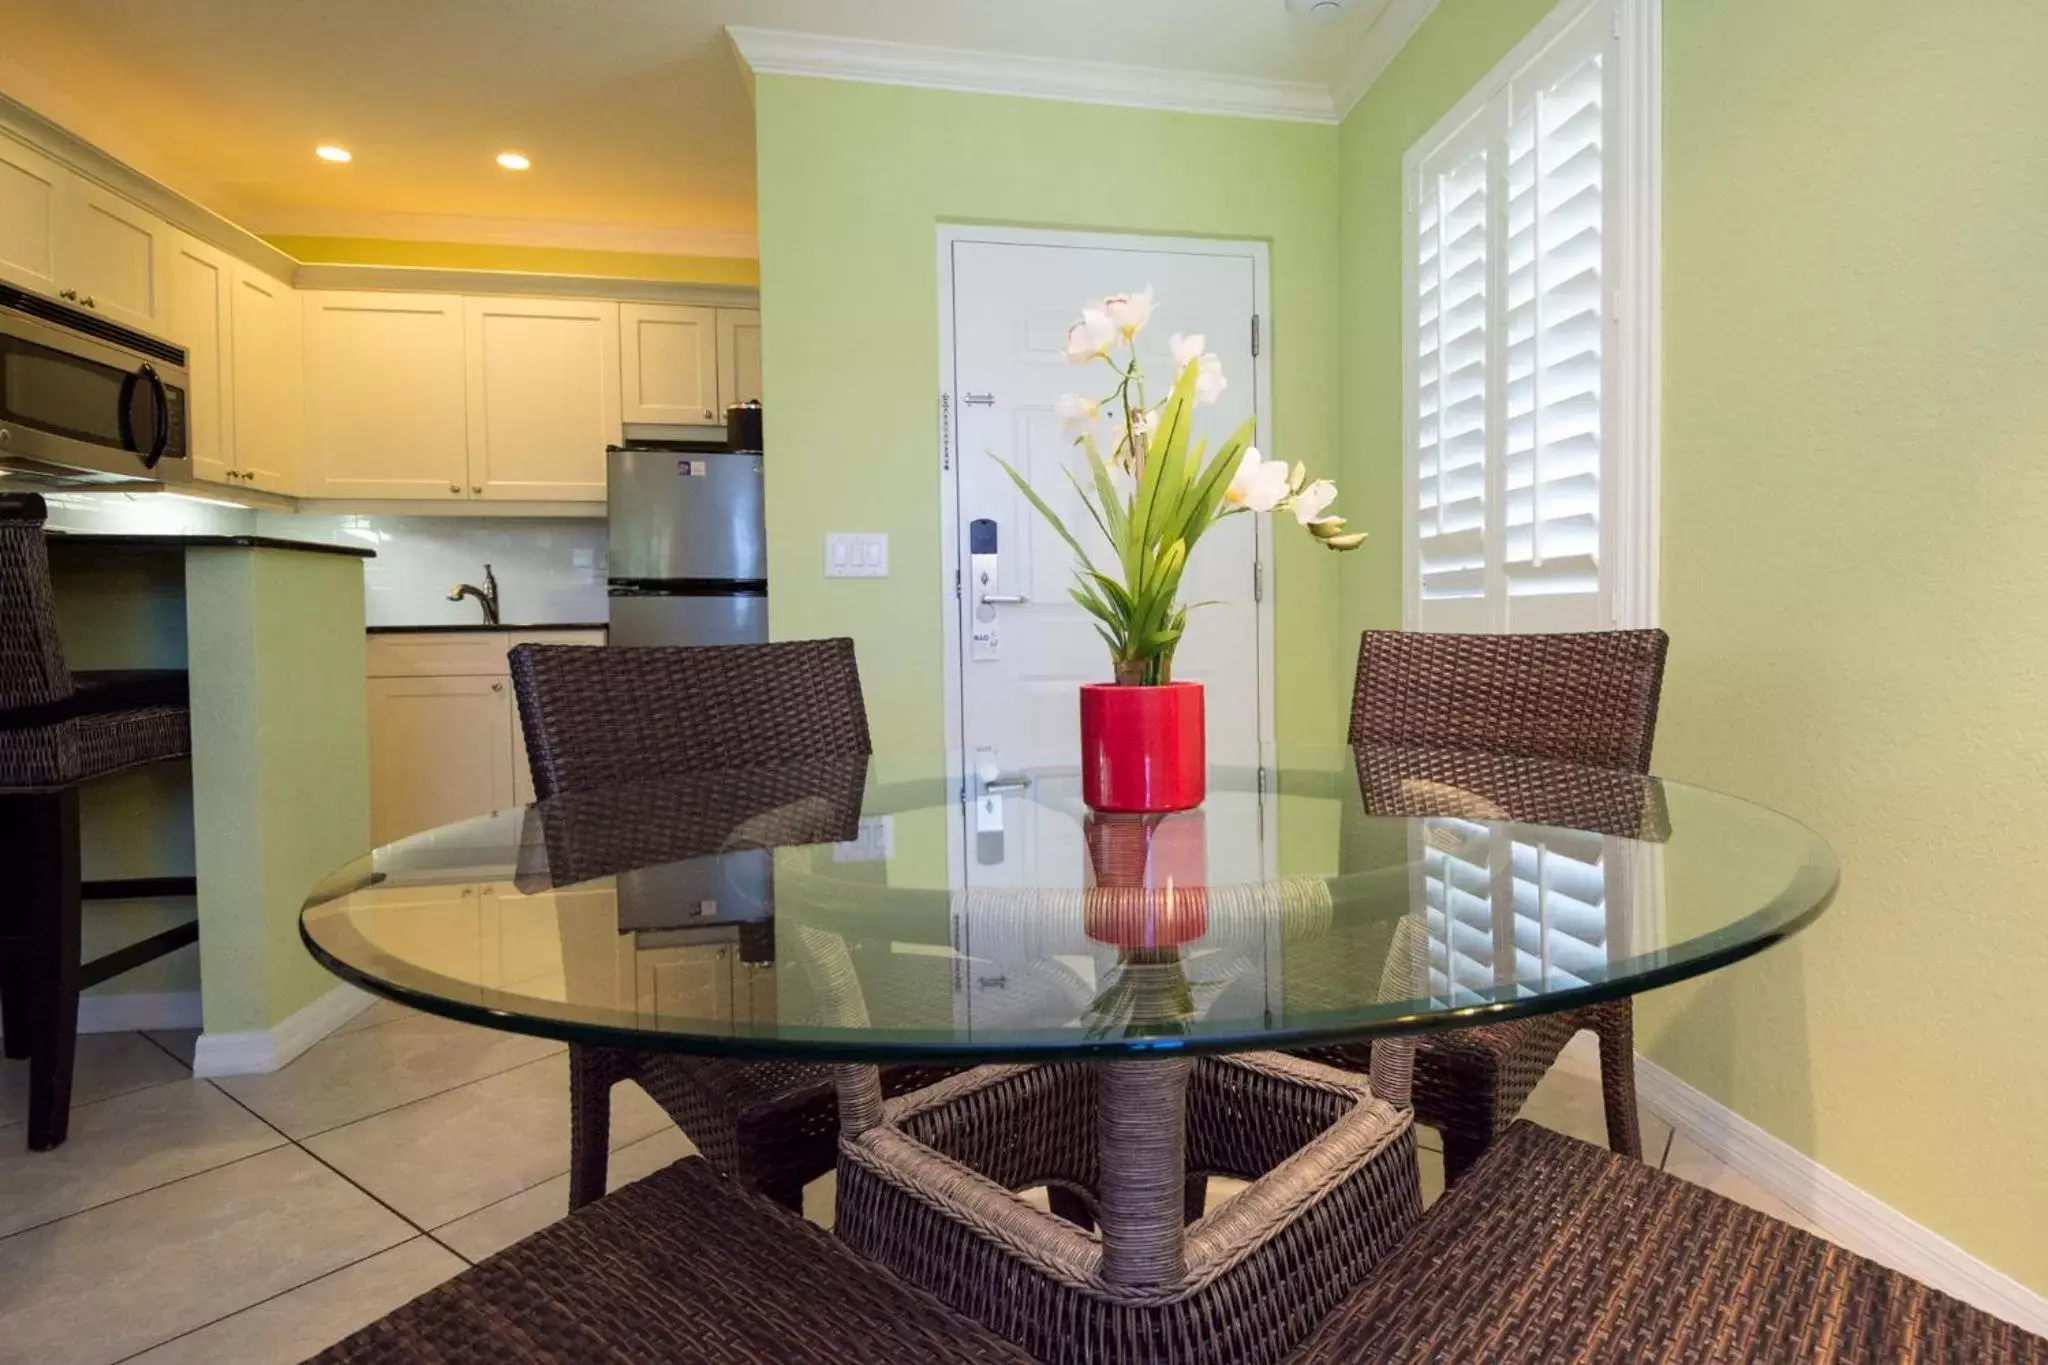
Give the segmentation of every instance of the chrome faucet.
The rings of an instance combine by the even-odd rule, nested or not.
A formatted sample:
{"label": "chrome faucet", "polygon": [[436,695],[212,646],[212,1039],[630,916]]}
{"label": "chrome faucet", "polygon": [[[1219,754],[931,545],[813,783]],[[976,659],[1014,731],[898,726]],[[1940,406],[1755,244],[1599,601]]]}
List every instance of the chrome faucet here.
{"label": "chrome faucet", "polygon": [[447,596],[449,601],[459,601],[466,597],[475,597],[483,611],[486,625],[494,626],[500,624],[500,610],[499,587],[491,565],[485,564],[485,588],[480,589],[468,583],[461,584],[450,590]]}

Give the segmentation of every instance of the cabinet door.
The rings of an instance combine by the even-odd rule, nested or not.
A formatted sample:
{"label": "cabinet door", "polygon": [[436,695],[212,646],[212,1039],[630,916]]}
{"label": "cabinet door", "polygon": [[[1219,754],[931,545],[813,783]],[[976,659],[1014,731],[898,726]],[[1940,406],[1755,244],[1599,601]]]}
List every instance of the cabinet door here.
{"label": "cabinet door", "polygon": [[47,295],[57,294],[55,249],[60,185],[70,174],[23,143],[0,134],[0,278]]}
{"label": "cabinet door", "polygon": [[56,276],[64,291],[76,291],[80,304],[104,316],[142,330],[159,331],[164,310],[164,272],[172,229],[165,222],[112,192],[80,177],[68,176],[61,181],[59,231],[56,241]]}
{"label": "cabinet door", "polygon": [[241,263],[233,264],[231,345],[233,420],[233,461],[243,484],[281,493],[300,492],[305,442],[303,330],[299,296],[291,287]]}
{"label": "cabinet door", "polygon": [[526,298],[465,300],[470,494],[487,499],[604,501],[607,446],[621,440],[618,304],[607,302]]}
{"label": "cabinet door", "polygon": [[698,425],[723,422],[717,396],[718,383],[716,310],[707,308],[629,303],[620,305],[623,382],[623,418],[625,422]]}
{"label": "cabinet door", "polygon": [[171,243],[166,282],[165,336],[187,349],[188,387],[186,425],[193,474],[196,479],[226,483],[234,467],[232,429],[232,334],[233,268],[226,254],[181,233]]}
{"label": "cabinet door", "polygon": [[369,709],[372,838],[378,844],[514,804],[509,729],[512,704],[509,683],[501,677],[370,678]]}
{"label": "cabinet door", "polygon": [[761,340],[760,313],[755,310],[718,309],[717,314],[719,392],[720,412],[734,404],[761,400]]}
{"label": "cabinet door", "polygon": [[460,297],[352,292],[310,291],[304,293],[312,493],[329,498],[447,499],[468,497],[463,302]]}

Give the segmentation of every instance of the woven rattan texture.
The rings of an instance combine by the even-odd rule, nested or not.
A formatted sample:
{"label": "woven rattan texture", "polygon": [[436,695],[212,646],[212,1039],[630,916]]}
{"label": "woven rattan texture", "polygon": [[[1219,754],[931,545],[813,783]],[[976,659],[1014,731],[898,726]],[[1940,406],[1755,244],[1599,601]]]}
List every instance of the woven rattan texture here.
{"label": "woven rattan texture", "polygon": [[629,648],[520,645],[509,656],[537,796],[545,797],[670,774],[796,762],[824,755],[868,754],[871,746],[852,640],[844,638],[767,644],[684,648]]}
{"label": "woven rattan texture", "polygon": [[[1649,769],[1669,638],[1659,629],[1555,635],[1468,635],[1368,630],[1361,643],[1348,740],[1359,750],[1362,794],[1367,805],[1389,800],[1389,779],[1429,780],[1431,765],[1446,786],[1469,780],[1473,793],[1511,810],[1515,803],[1557,806],[1552,814],[1656,832],[1662,804],[1625,779],[1609,790],[1590,778],[1567,786],[1542,761],[1613,770],[1639,780]],[[1632,1059],[1632,1005],[1625,1002],[1430,1036],[1416,1046],[1415,1104],[1419,1120],[1444,1132],[1446,1180],[1455,1181],[1508,1124],[1574,1033],[1585,1027],[1599,1035],[1610,1146],[1629,1156],[1641,1155]],[[1537,762],[1453,762],[1439,755],[1420,768],[1412,750],[1456,751]],[[1364,1045],[1311,1054],[1333,1064],[1363,1068],[1371,1051]],[[1373,760],[1373,750],[1411,750],[1407,759]]]}
{"label": "woven rattan texture", "polygon": [[1027,1365],[1030,1357],[842,1249],[825,1233],[718,1180],[704,1161],[686,1160],[630,1186],[501,1252],[315,1357],[315,1365],[641,1365],[654,1361],[677,1365],[897,1365],[910,1362],[979,1362]]}
{"label": "woven rattan texture", "polygon": [[59,700],[71,694],[72,686],[62,655],[54,596],[43,531],[46,508],[42,497],[32,494],[0,494],[0,711]]}
{"label": "woven rattan texture", "polygon": [[1440,749],[1367,745],[1354,749],[1364,814],[1392,818],[1457,818],[1478,821],[1501,820],[1548,825],[1653,842],[1669,839],[1669,814],[1661,782],[1638,772],[1596,768],[1555,760]]}
{"label": "woven rattan texture", "polygon": [[1969,1362],[1973,1365],[2035,1365],[2048,1360],[2048,1342],[1835,1245],[1698,1187],[1528,1123],[1517,1123],[1463,1182],[1432,1208],[1418,1231],[1376,1269],[1298,1357],[1299,1365],[1492,1361],[1600,1365],[1660,1361],[1762,1365],[1825,1362]]}
{"label": "woven rattan texture", "polygon": [[[1188,1097],[1188,1166],[1256,1181],[1291,1157],[1294,1169],[1227,1202],[1189,1230],[1190,1259],[1208,1263],[1197,1284],[1143,1296],[1075,1286],[1071,1271],[1055,1274],[1044,1267],[1064,1259],[1057,1232],[1040,1247],[1005,1245],[1018,1220],[993,1229],[949,1209],[934,1170],[904,1171],[906,1137],[927,1150],[914,1163],[927,1168],[954,1163],[1009,1189],[1028,1183],[1090,1184],[1095,1170],[1090,1098],[1105,1074],[1081,1063],[986,1069],[910,1099],[891,1144],[849,1139],[839,1167],[837,1229],[847,1243],[1049,1362],[1281,1362],[1421,1216],[1411,1127],[1403,1117],[1381,1131],[1389,1136],[1368,1157],[1329,1168],[1292,1150],[1355,1106],[1360,1092],[1300,1080],[1318,1070],[1277,1058],[1267,1064],[1232,1058],[1197,1060]],[[1202,1257],[1204,1245],[1235,1248],[1220,1258]],[[999,1078],[993,1086],[974,1085],[983,1074]]]}

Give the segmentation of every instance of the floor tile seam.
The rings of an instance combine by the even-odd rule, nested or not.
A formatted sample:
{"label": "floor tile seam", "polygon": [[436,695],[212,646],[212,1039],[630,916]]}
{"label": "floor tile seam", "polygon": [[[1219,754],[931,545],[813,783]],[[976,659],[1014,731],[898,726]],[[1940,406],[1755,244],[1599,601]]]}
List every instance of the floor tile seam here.
{"label": "floor tile seam", "polygon": [[141,1190],[28,1227],[0,1235],[0,1243],[31,1232],[51,1227],[92,1212],[115,1207],[122,1203],[195,1179],[222,1171],[244,1162],[273,1154],[285,1148],[297,1146],[288,1139],[283,1139],[275,1144],[218,1165],[167,1180],[145,1190]]}
{"label": "floor tile seam", "polygon": [[[438,1090],[309,1132],[294,1136],[269,1119],[264,1119],[296,1144],[331,1134],[347,1127],[396,1112],[405,1108],[443,1097],[461,1089],[549,1060],[557,1054],[552,1052],[496,1070],[471,1077]],[[249,1107],[246,1102],[237,1098],[237,1102]]]}

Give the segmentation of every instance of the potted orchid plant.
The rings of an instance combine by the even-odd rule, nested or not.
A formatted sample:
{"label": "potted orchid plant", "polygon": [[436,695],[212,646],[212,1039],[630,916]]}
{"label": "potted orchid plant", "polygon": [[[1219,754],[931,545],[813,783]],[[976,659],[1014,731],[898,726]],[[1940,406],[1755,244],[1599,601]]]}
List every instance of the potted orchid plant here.
{"label": "potted orchid plant", "polygon": [[1111,656],[1115,683],[1084,685],[1081,696],[1084,796],[1096,810],[1163,811],[1199,805],[1205,792],[1201,684],[1174,682],[1173,661],[1194,604],[1179,600],[1184,570],[1203,535],[1227,516],[1291,511],[1302,528],[1328,549],[1345,552],[1361,544],[1365,535],[1346,531],[1344,518],[1326,514],[1338,491],[1328,479],[1310,480],[1303,465],[1266,460],[1253,443],[1256,419],[1248,418],[1214,449],[1194,432],[1196,410],[1213,403],[1227,386],[1221,363],[1200,334],[1170,337],[1174,379],[1165,398],[1152,402],[1136,344],[1155,309],[1151,288],[1088,302],[1066,336],[1066,358],[1076,365],[1104,365],[1110,373],[1105,396],[1065,395],[1058,404],[1069,434],[1085,456],[1086,476],[1064,471],[1109,550],[1100,562],[1014,466],[998,462],[1076,556],[1074,599],[1091,617]]}

